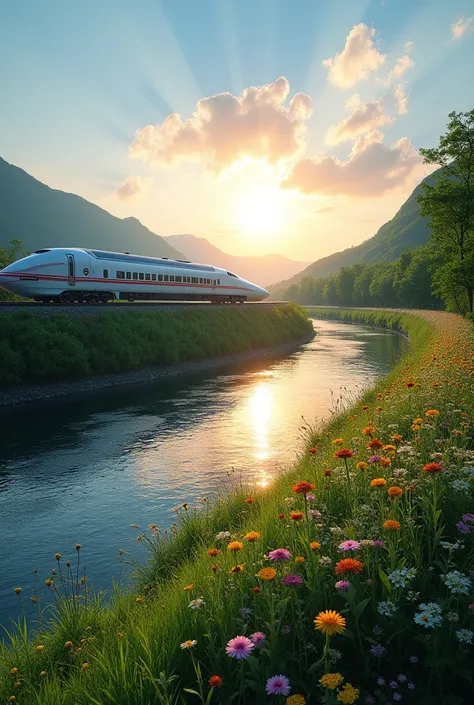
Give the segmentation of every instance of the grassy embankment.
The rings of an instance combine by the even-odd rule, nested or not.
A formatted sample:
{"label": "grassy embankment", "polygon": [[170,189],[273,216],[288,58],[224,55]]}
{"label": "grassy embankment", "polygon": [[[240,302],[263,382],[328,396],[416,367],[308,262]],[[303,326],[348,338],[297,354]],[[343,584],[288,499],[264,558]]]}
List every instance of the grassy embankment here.
{"label": "grassy embankment", "polygon": [[167,365],[266,347],[289,340],[301,338],[311,331],[311,325],[302,309],[292,304],[285,306],[195,308],[176,311],[107,310],[96,316],[70,316],[58,313],[50,316],[39,316],[27,311],[0,315],[0,388],[21,383],[38,383],[61,379],[79,378],[138,369],[151,365]]}
{"label": "grassy embankment", "polygon": [[[52,625],[31,642],[24,630],[13,638],[13,647],[3,652],[0,701],[47,705],[136,705],[202,703],[261,705],[265,703],[296,705],[405,702],[420,704],[467,705],[474,701],[472,677],[474,520],[473,481],[474,338],[471,324],[452,314],[428,312],[413,314],[318,310],[318,315],[376,323],[405,330],[413,344],[403,361],[350,409],[338,415],[311,437],[299,463],[266,490],[236,492],[208,510],[181,509],[176,531],[167,536],[152,526],[138,535],[151,549],[150,561],[140,575],[136,594],[118,595],[110,608],[100,607],[80,580],[83,548],[77,550],[68,569],[65,557],[58,557],[50,590],[67,591],[70,598],[58,599]],[[238,660],[225,653],[228,641],[242,634],[256,641],[241,640],[245,658]]]}

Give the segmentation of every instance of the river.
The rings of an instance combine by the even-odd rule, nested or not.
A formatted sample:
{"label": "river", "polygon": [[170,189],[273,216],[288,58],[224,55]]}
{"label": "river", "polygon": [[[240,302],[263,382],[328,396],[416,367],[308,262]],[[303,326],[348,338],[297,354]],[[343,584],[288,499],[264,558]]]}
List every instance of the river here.
{"label": "river", "polygon": [[385,373],[400,358],[408,344],[405,338],[390,331],[336,322],[314,321],[317,337],[285,358],[236,364],[231,367],[145,385],[120,388],[0,412],[0,624],[10,627],[10,620],[19,616],[19,600],[13,588],[23,587],[22,601],[30,615],[34,568],[38,568],[39,592],[46,593],[44,581],[55,566],[54,553],[75,561],[75,544],[79,542],[88,575],[95,587],[111,587],[112,577],[125,583],[128,571],[116,557],[120,548],[132,551],[137,558],[144,558],[144,550],[136,541],[137,531],[130,527],[133,522],[145,528],[152,522],[164,529],[173,522],[173,507],[205,497],[212,498],[230,482],[229,475],[238,476],[262,486],[270,485],[274,476],[294,461],[301,449],[302,417],[311,424],[327,418],[341,392],[346,399]]}

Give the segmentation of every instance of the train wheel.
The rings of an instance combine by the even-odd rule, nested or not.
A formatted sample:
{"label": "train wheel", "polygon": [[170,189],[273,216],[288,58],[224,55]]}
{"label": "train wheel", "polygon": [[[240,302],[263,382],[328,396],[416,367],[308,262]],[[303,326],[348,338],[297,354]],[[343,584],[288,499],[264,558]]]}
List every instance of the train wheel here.
{"label": "train wheel", "polygon": [[75,292],[67,291],[61,293],[60,297],[60,301],[63,303],[74,303],[76,299],[76,295]]}

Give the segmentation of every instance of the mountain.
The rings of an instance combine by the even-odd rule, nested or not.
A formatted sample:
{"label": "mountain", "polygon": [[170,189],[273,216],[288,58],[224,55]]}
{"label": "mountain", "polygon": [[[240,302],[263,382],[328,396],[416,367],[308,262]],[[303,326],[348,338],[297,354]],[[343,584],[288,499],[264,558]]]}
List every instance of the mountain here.
{"label": "mountain", "polygon": [[423,180],[415,189],[396,214],[393,219],[382,225],[375,235],[359,245],[319,259],[291,278],[277,283],[271,287],[273,293],[284,291],[291,285],[296,284],[304,277],[320,278],[335,274],[344,266],[349,266],[357,263],[368,264],[386,261],[394,261],[404,250],[426,244],[431,233],[427,225],[427,219],[420,216],[420,207],[416,199],[423,190],[423,183],[433,184],[436,171]]}
{"label": "mountain", "polygon": [[103,209],[76,195],[53,189],[40,182],[21,169],[0,158],[0,246],[7,246],[12,239],[18,239],[22,241],[24,249],[30,252],[43,247],[73,246],[135,253],[144,255],[183,259],[183,255],[162,238],[151,231],[133,217],[121,219],[112,215]]}
{"label": "mountain", "polygon": [[280,280],[285,277],[290,277],[305,268],[309,263],[293,261],[281,255],[276,254],[248,257],[232,255],[224,252],[205,239],[188,234],[178,234],[164,238],[169,244],[185,253],[188,259],[195,261],[212,264],[234,272],[240,276],[262,286],[267,286]]}

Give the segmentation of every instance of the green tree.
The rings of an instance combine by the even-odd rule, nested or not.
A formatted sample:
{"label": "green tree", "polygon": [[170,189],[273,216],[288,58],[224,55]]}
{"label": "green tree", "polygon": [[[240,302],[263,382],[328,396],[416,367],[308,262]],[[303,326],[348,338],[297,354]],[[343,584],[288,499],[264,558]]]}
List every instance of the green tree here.
{"label": "green tree", "polygon": [[[28,254],[24,249],[21,241],[17,239],[14,239],[9,242],[10,247],[6,248],[0,246],[0,270],[6,267],[10,264]],[[9,293],[7,291],[0,287],[0,301],[12,300],[16,297]]]}
{"label": "green tree", "polygon": [[444,263],[436,270],[435,281],[436,290],[449,307],[455,307],[462,312],[473,312],[474,285],[474,109],[466,113],[451,112],[446,134],[441,136],[437,148],[419,150],[426,164],[435,164],[444,167],[435,177],[434,185],[424,184],[424,193],[418,197],[421,207],[421,216],[428,216],[432,232],[431,237]]}

